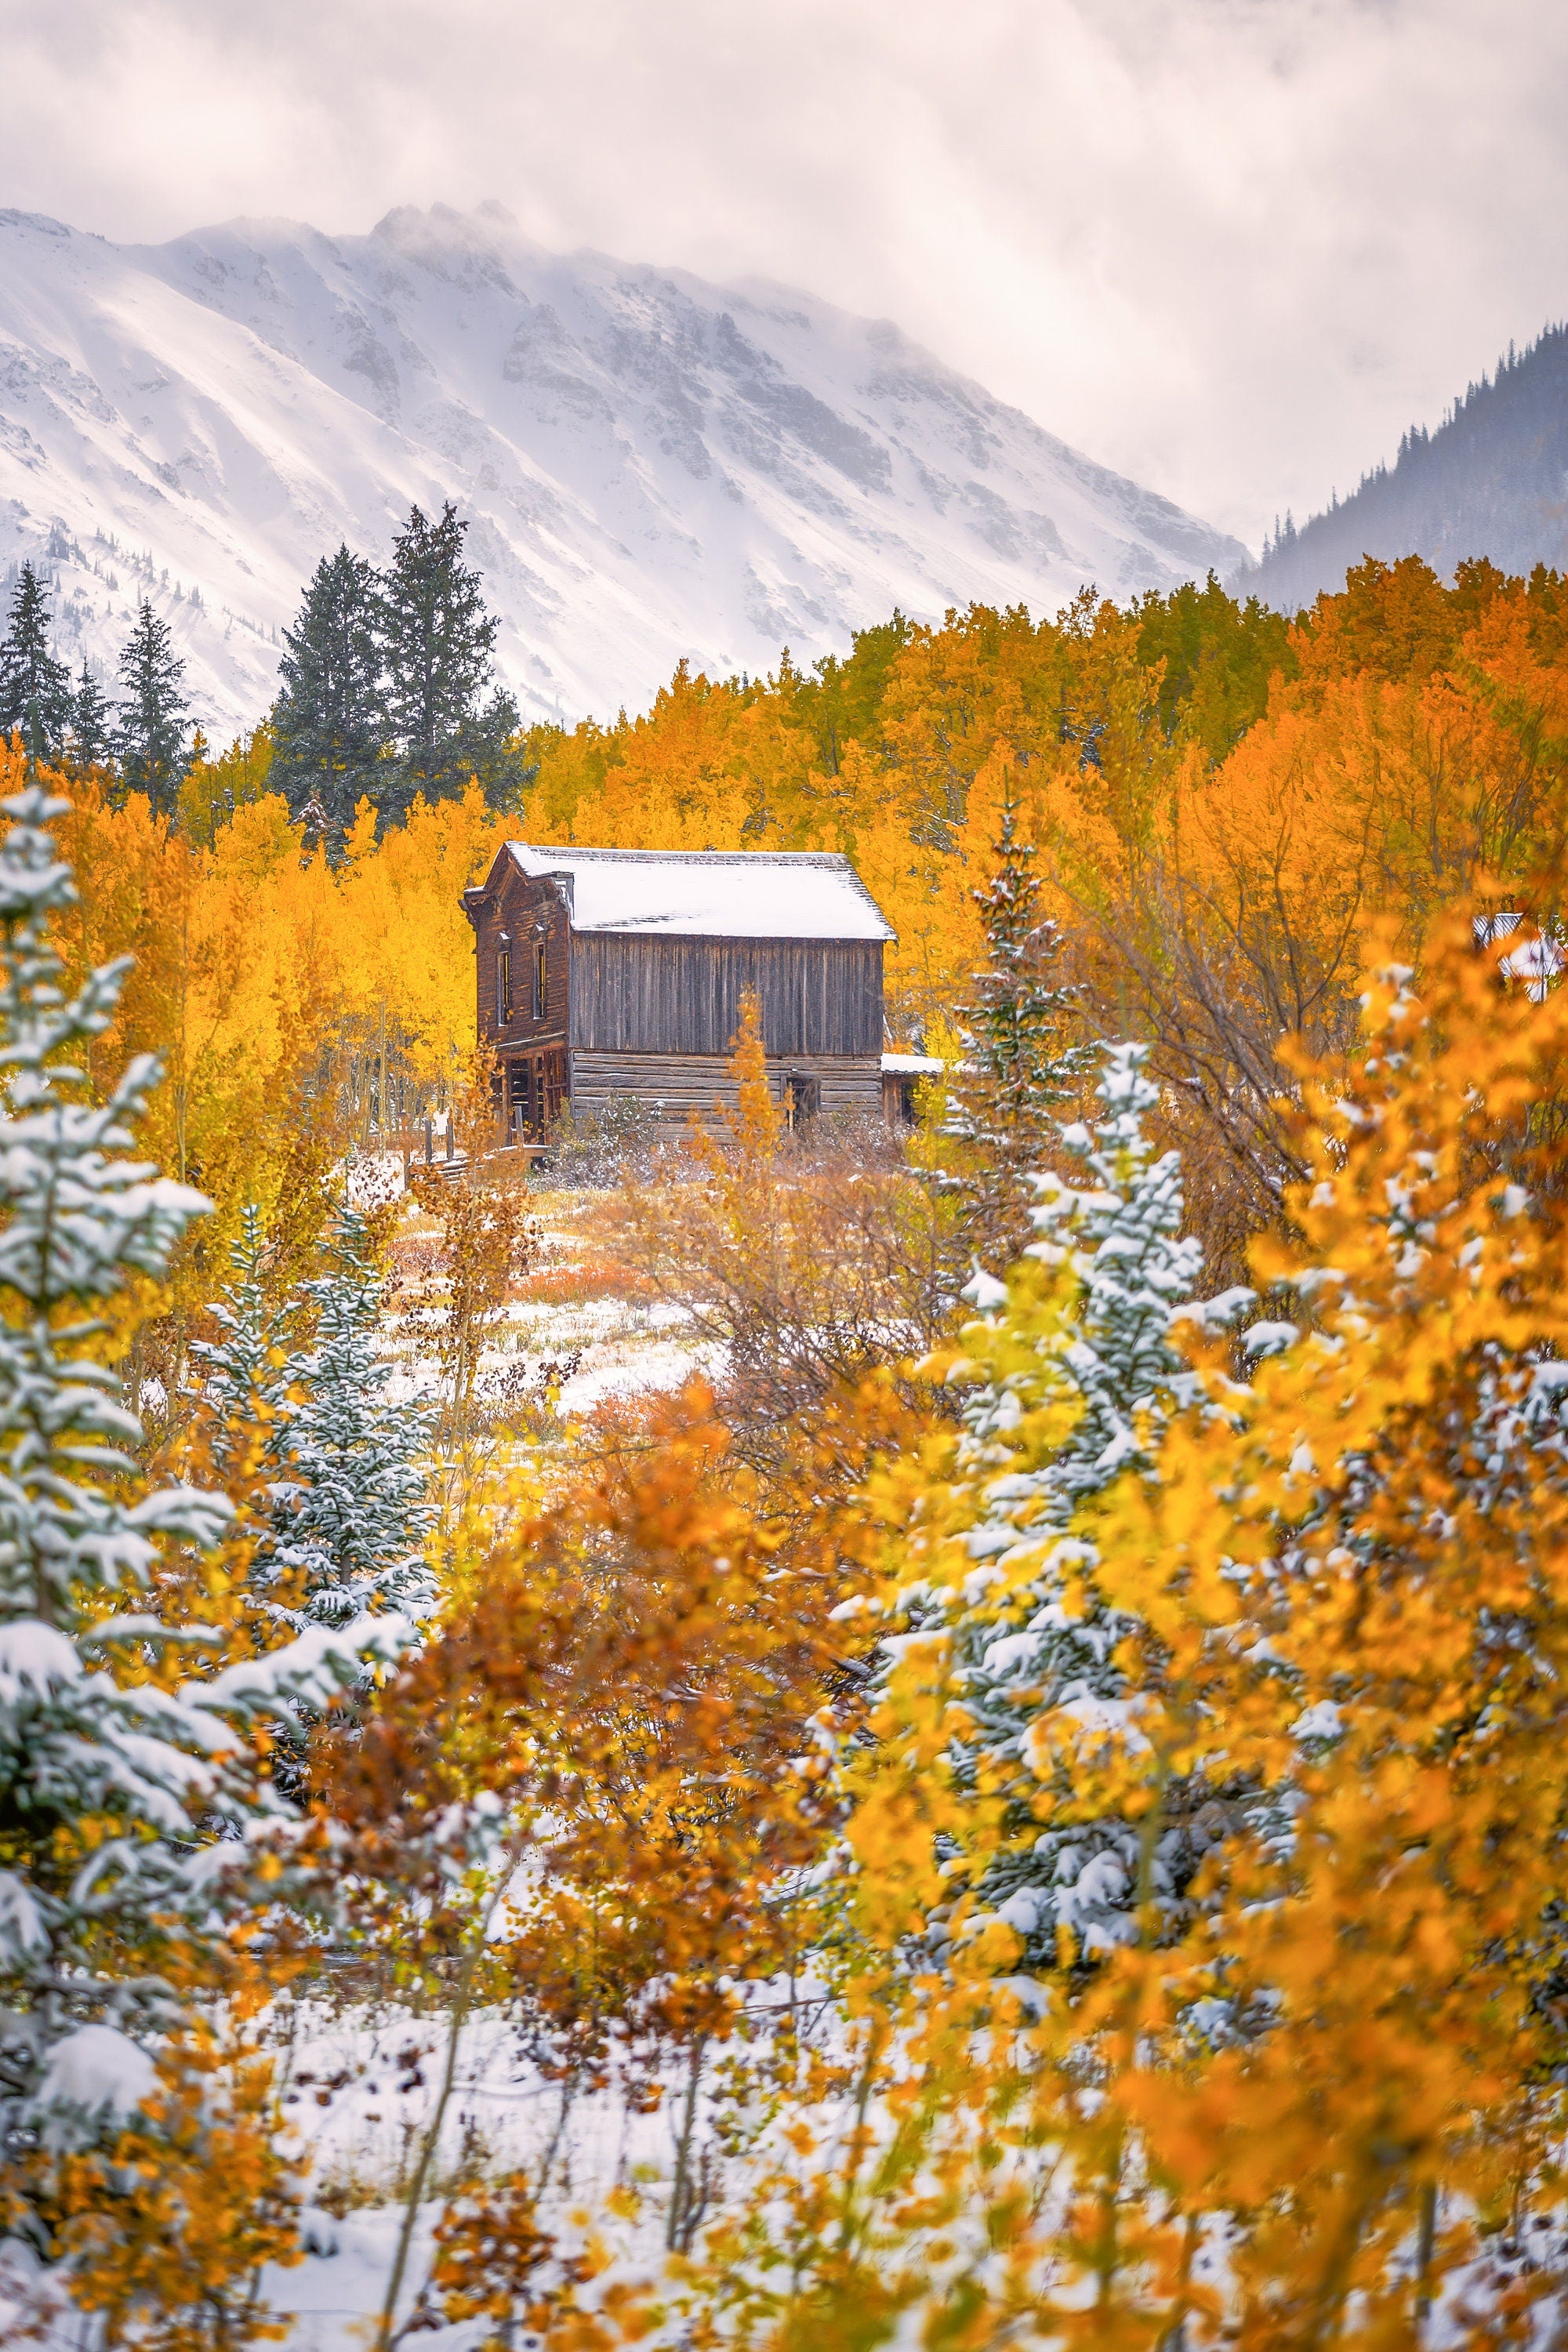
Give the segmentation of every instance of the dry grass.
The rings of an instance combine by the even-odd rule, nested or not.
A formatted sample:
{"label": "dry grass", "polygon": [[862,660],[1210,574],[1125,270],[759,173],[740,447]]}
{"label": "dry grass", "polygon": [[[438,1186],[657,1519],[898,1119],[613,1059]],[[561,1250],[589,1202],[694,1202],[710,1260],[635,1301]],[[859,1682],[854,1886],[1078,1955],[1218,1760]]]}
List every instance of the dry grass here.
{"label": "dry grass", "polygon": [[559,1307],[586,1306],[610,1298],[637,1304],[650,1302],[658,1294],[639,1267],[618,1246],[611,1204],[614,1196],[602,1192],[561,1191],[539,1192],[534,1205],[542,1237],[536,1265],[517,1289],[520,1300],[528,1305]]}

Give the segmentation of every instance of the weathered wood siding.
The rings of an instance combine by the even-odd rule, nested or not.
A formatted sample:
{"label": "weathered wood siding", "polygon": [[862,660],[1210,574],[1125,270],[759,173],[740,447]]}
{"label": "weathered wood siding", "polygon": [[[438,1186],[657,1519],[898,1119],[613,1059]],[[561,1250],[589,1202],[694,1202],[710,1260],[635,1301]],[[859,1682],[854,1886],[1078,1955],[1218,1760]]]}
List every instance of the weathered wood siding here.
{"label": "weathered wood siding", "polygon": [[571,1041],[573,1047],[603,1053],[726,1056],[739,1025],[742,994],[751,989],[759,999],[764,1044],[769,1055],[879,1056],[883,1039],[882,947],[880,942],[735,940],[685,937],[584,933],[572,938]]}
{"label": "weathered wood siding", "polygon": [[[724,1054],[614,1053],[574,1048],[570,1056],[570,1091],[574,1117],[590,1118],[604,1111],[614,1100],[633,1097],[668,1125],[684,1125],[692,1110],[706,1118],[719,1102],[733,1106],[738,1093]],[[768,1073],[774,1096],[781,1098],[794,1074],[808,1075],[817,1081],[820,1111],[879,1115],[882,1102],[880,1056],[795,1055],[768,1057]]]}
{"label": "weathered wood siding", "polygon": [[[568,1034],[571,947],[567,912],[560,894],[552,885],[526,877],[514,868],[503,873],[497,887],[486,891],[475,907],[478,1036],[504,1055],[513,1050],[565,1045]],[[497,971],[505,933],[510,961],[511,1015],[509,1021],[498,1021]],[[540,923],[544,925],[546,992],[542,1013],[534,1013],[534,960]]]}

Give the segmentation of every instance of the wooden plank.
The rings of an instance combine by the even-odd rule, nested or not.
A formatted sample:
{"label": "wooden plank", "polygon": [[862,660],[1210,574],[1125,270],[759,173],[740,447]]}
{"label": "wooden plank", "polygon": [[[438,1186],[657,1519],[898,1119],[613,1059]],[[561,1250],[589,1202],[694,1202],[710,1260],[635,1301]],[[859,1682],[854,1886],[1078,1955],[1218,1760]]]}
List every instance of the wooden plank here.
{"label": "wooden plank", "polygon": [[758,997],[765,1045],[773,1054],[879,1055],[882,1038],[882,945],[879,942],[732,940],[591,933],[575,935],[572,940],[571,1031],[573,1046],[595,1051],[727,1055],[738,1028],[742,994],[749,990]]}
{"label": "wooden plank", "polygon": [[[590,1117],[614,1101],[635,1097],[665,1124],[683,1125],[692,1110],[706,1118],[718,1102],[733,1107],[738,1090],[723,1055],[607,1053],[574,1048],[571,1057],[571,1098],[574,1115]],[[781,1098],[793,1069],[809,1073],[817,1080],[822,1110],[879,1115],[882,1098],[880,1058],[796,1055],[768,1058],[768,1076],[775,1098]]]}

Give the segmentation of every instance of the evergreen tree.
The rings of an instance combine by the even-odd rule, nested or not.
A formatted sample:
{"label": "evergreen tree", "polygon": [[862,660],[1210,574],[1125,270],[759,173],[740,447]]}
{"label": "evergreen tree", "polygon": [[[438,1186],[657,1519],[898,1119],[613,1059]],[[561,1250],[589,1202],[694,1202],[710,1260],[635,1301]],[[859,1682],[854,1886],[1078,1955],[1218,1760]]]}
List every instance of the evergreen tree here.
{"label": "evergreen tree", "polygon": [[190,721],[183,689],[184,662],[174,653],[170,630],[146,598],[140,601],[137,623],[122,652],[119,666],[122,692],[113,745],[126,791],[146,793],[155,812],[173,815],[189,763],[187,747]]}
{"label": "evergreen tree", "polygon": [[73,700],[68,668],[52,654],[48,591],[30,561],[25,562],[11,602],[6,635],[0,650],[0,733],[19,736],[29,761],[58,763],[63,754],[71,720]]}
{"label": "evergreen tree", "polygon": [[509,747],[521,724],[514,700],[500,688],[482,700],[491,675],[491,654],[500,624],[485,610],[479,574],[462,562],[466,526],[448,501],[438,522],[431,522],[416,505],[394,544],[393,561],[382,582],[382,622],[389,731],[396,748],[396,764],[381,801],[387,815],[401,815],[419,793],[428,800],[458,795],[476,776],[493,806],[506,807],[528,774]]}
{"label": "evergreen tree", "polygon": [[274,711],[275,749],[271,779],[297,817],[312,805],[329,842],[342,842],[361,797],[377,797],[388,725],[383,705],[378,583],[373,566],[344,545],[316,567],[294,627],[285,631],[286,650],[280,665],[281,690]]}
{"label": "evergreen tree", "polygon": [[[351,1208],[340,1213],[333,1269],[277,1305],[269,1299],[264,1276],[266,1244],[258,1213],[248,1205],[233,1254],[231,1279],[209,1310],[219,1335],[194,1349],[202,1366],[198,1404],[210,1459],[254,1543],[249,1573],[258,1611],[286,1633],[315,1623],[339,1625],[366,1612],[395,1608],[414,1617],[426,1613],[435,1597],[421,1548],[435,1516],[426,1498],[434,1417],[414,1406],[391,1404],[385,1393],[391,1370],[375,1349],[384,1286],[368,1256],[364,1219]],[[314,1315],[315,1344],[302,1349],[294,1334]]]}
{"label": "evergreen tree", "polygon": [[270,1549],[280,1569],[294,1571],[303,1586],[299,1622],[340,1625],[367,1611],[390,1608],[417,1618],[432,1606],[436,1591],[421,1549],[435,1515],[426,1497],[434,1416],[405,1401],[395,1404],[387,1394],[390,1368],[376,1348],[384,1286],[372,1262],[364,1217],[350,1206],[340,1213],[333,1269],[302,1286],[317,1323],[314,1346],[288,1369],[294,1401],[286,1407],[279,1444],[284,1461]]}
{"label": "evergreen tree", "polygon": [[97,678],[84,656],[79,681],[72,699],[69,727],[68,759],[77,769],[107,767],[111,757],[112,719],[110,708]]}
{"label": "evergreen tree", "polygon": [[[1147,1048],[1124,1044],[1106,1049],[1100,1121],[1060,1129],[1060,1146],[1085,1164],[1081,1183],[1046,1175],[1033,1217],[1037,1238],[1005,1287],[982,1272],[969,1290],[984,1319],[965,1335],[983,1379],[967,1407],[960,1467],[976,1497],[974,1522],[962,1538],[969,1570],[956,1591],[912,1583],[905,1605],[924,1631],[946,1630],[949,1681],[963,1722],[949,1758],[959,1788],[1006,1805],[1001,1848],[979,1884],[979,1901],[1023,1937],[1027,1967],[1056,1966],[1060,1929],[1070,1928],[1075,1954],[1091,1958],[1133,1934],[1141,1875],[1166,1917],[1174,1921],[1205,1843],[1201,1806],[1213,1792],[1173,1788],[1145,1857],[1146,1822],[1088,1812],[1071,1802],[1073,1745],[1136,1735],[1117,1653],[1140,1629],[1098,1591],[1087,1506],[1124,1468],[1152,1462],[1164,1419],[1191,1387],[1168,1333],[1201,1268],[1201,1244],[1180,1235],[1184,1202],[1178,1154],[1152,1155],[1142,1124],[1158,1094],[1142,1072]],[[1043,1832],[1034,1801],[1054,1772],[1052,1826]]]}
{"label": "evergreen tree", "polygon": [[124,964],[95,971],[76,999],[65,997],[50,929],[76,894],[46,826],[66,806],[34,788],[5,803],[12,824],[0,845],[0,2135],[6,2155],[7,2230],[16,2229],[27,2199],[50,2195],[47,2167],[59,2153],[108,2139],[154,2084],[149,2043],[180,2019],[179,1984],[217,1953],[245,1839],[211,1843],[200,1826],[214,1818],[286,1819],[280,1797],[259,1775],[247,1720],[327,1704],[386,1638],[324,1630],[203,1682],[190,1626],[159,1615],[160,1567],[172,1545],[208,1546],[231,1516],[224,1497],[181,1486],[150,1490],[131,1453],[142,1433],[121,1398],[115,1364],[131,1285],[164,1275],[172,1244],[207,1202],[125,1154],[158,1069],[141,1055],[101,1099],[84,1077],[82,1047],[112,1025]]}
{"label": "evergreen tree", "polygon": [[992,879],[972,894],[984,919],[988,952],[987,966],[973,975],[973,992],[958,1022],[965,1057],[952,1077],[947,1134],[962,1147],[950,1182],[961,1199],[960,1241],[968,1257],[997,1273],[1015,1260],[1029,1237],[1033,1180],[1058,1149],[1057,1110],[1074,1095],[1094,1063],[1093,1048],[1065,1042],[1076,993],[1052,978],[1060,950],[1058,928],[1041,915],[1036,850],[1018,838],[1012,800],[1005,803]]}
{"label": "evergreen tree", "polygon": [[229,1281],[205,1311],[218,1337],[192,1343],[199,1375],[193,1398],[192,1446],[200,1467],[219,1481],[236,1511],[236,1532],[248,1547],[247,1578],[263,1647],[297,1627],[300,1613],[289,1606],[298,1597],[298,1580],[288,1580],[277,1561],[273,1538],[279,1483],[286,1475],[286,1423],[300,1369],[298,1353],[291,1351],[282,1316],[273,1310],[264,1282],[265,1234],[256,1204],[247,1202],[231,1255]]}
{"label": "evergreen tree", "polygon": [[[286,1412],[291,1366],[279,1319],[270,1307],[264,1283],[265,1234],[257,1204],[247,1202],[230,1256],[230,1280],[205,1311],[220,1336],[215,1340],[195,1340],[192,1351],[201,1368],[198,1395],[207,1423],[207,1447],[214,1466],[227,1486],[254,1452],[252,1432],[279,1427]],[[275,1440],[270,1454],[278,1460]]]}

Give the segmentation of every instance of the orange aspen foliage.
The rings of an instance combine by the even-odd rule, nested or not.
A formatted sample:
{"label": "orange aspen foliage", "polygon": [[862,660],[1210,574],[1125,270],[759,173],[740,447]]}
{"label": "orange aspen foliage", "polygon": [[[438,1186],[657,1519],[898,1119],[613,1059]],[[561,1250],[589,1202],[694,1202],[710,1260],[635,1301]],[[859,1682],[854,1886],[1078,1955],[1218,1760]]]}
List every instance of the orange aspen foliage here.
{"label": "orange aspen foliage", "polygon": [[304,2257],[298,2237],[300,2170],[283,2154],[272,2060],[247,2042],[242,2027],[224,2038],[198,2017],[159,2060],[157,2086],[108,2151],[59,2158],[52,2215],[58,2255],[69,2267],[73,2304],[99,2318],[105,2352],[133,2345],[149,2352],[238,2352],[243,2346],[283,2341],[290,2323],[271,2318],[258,2291],[264,2265],[293,2266]]}
{"label": "orange aspen foliage", "polygon": [[[1153,1841],[1172,1801],[1211,1791],[1216,1832],[1186,1919],[1142,1895],[1130,1939],[1063,1958],[971,2092],[970,2177],[984,2175],[988,2097],[1054,2153],[1056,2187],[1037,2207],[1027,2300],[1032,2324],[1067,2343],[1263,2347],[1419,2346],[1440,2305],[1447,2342],[1514,2341],[1564,2283],[1542,2224],[1558,2200],[1564,1956],[1560,1912],[1568,1646],[1567,1214],[1560,1151],[1568,1090],[1568,991],[1544,982],[1528,927],[1482,950],[1466,908],[1434,924],[1419,982],[1374,944],[1365,977],[1362,1053],[1352,1073],[1307,1066],[1294,1144],[1305,1172],[1288,1200],[1296,1239],[1257,1245],[1258,1279],[1294,1314],[1254,1327],[1255,1376],[1238,1384],[1219,1341],[1191,1341],[1194,1398],[1074,1522],[1085,1587],[1121,1613],[1123,1711],[1088,1746],[1062,1694],[1042,1687],[1024,1755],[1037,1776],[1041,1831],[1058,1817],[1058,1727],[1073,1736],[1072,1816],[1142,1819]],[[874,1948],[920,1927],[939,1887],[939,1832],[981,1855],[1004,1834],[1001,1806],[954,1783],[944,1764],[964,1693],[942,1678],[940,1650],[915,1642],[892,1678],[854,1835],[861,1909]],[[1018,1937],[959,1883],[947,1919],[951,1972],[924,2014],[1002,2017]],[[892,1537],[962,1580],[976,1502],[952,1483],[952,1446],[941,1442],[924,1475],[902,1470],[882,1503]]]}
{"label": "orange aspen foliage", "polygon": [[[472,941],[458,902],[462,889],[487,866],[506,830],[475,792],[432,808],[416,802],[406,824],[376,845],[369,810],[351,835],[345,860],[335,871],[290,823],[285,802],[264,790],[268,746],[259,735],[239,762],[250,780],[183,810],[178,828],[134,793],[117,805],[100,775],[50,779],[70,803],[58,833],[78,876],[78,901],[59,923],[58,943],[72,981],[117,956],[132,959],[112,1027],[89,1048],[91,1074],[101,1084],[134,1052],[155,1053],[165,1073],[149,1110],[149,1148],[163,1167],[206,1190],[217,1212],[175,1260],[167,1299],[180,1330],[218,1283],[246,1202],[293,1227],[328,1213],[322,1180],[331,1162],[366,1136],[374,1070],[399,1071],[409,1116],[459,1087],[475,1045]],[[0,785],[19,789],[25,764],[18,750],[0,748]],[[187,792],[211,780],[198,769]]]}

